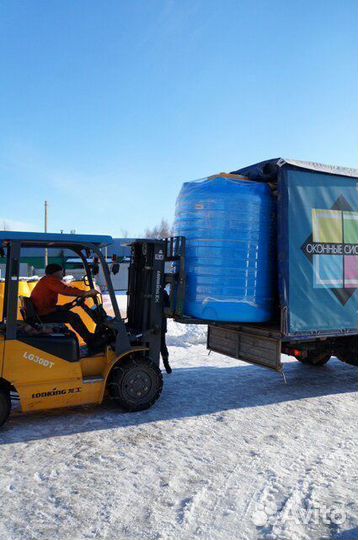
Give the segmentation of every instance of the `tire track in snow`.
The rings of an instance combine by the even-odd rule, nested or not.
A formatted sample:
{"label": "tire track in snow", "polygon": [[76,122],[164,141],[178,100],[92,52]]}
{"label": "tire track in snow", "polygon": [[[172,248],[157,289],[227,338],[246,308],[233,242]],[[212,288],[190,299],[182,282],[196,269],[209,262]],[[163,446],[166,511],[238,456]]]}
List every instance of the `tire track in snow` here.
{"label": "tire track in snow", "polygon": [[[178,538],[188,539],[193,535],[205,539],[223,538],[221,507],[225,499],[232,500],[232,496],[227,494],[232,491],[236,492],[238,488],[238,479],[247,476],[252,475],[260,463],[258,454],[255,454],[250,462],[246,465],[239,460],[237,460],[234,466],[227,472],[218,476],[213,474],[213,478],[193,496],[182,500],[180,507],[177,511],[177,520],[181,527]],[[224,511],[227,515],[234,514],[235,508],[230,504],[226,506]],[[239,529],[235,540],[242,538],[246,540],[246,536],[239,536]],[[240,471],[240,475],[236,474]]]}
{"label": "tire track in snow", "polygon": [[[334,452],[328,453],[323,457],[319,457],[314,460],[313,465],[306,465],[303,455],[299,455],[292,469],[298,471],[303,463],[304,469],[295,486],[281,502],[275,498],[280,488],[276,476],[271,479],[256,499],[254,520],[258,526],[263,526],[258,537],[267,540],[292,540],[311,540],[313,531],[317,538],[330,537],[330,528],[337,532],[337,526],[333,523],[323,523],[322,517],[316,509],[320,509],[319,491],[322,486],[331,485],[340,477],[349,476],[354,467],[355,445],[351,439],[338,445]],[[308,523],[310,523],[309,535],[306,531]],[[347,460],[347,449],[349,452]]]}

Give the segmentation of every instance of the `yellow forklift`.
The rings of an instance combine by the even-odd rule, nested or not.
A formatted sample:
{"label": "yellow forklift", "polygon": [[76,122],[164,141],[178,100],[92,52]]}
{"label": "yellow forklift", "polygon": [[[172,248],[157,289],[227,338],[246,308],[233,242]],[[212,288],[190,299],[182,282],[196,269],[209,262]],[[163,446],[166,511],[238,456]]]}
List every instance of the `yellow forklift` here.
{"label": "yellow forklift", "polygon": [[[136,240],[131,245],[131,260],[129,272],[127,319],[122,318],[111,280],[110,270],[101,250],[112,243],[112,238],[108,236],[10,232],[0,232],[0,248],[6,259],[6,271],[3,312],[0,328],[0,426],[5,423],[10,413],[12,399],[18,399],[24,412],[87,404],[100,404],[106,396],[110,396],[123,409],[130,411],[139,411],[150,407],[161,395],[163,380],[159,365],[164,312],[163,291],[166,282],[176,279],[174,274],[165,278],[165,262],[181,260],[180,251],[185,239],[177,238],[162,240]],[[19,272],[21,256],[27,248],[71,250],[82,260],[89,288],[94,287],[89,258],[96,257],[101,265],[114,316],[109,317],[103,308],[100,296],[94,299],[94,305],[90,308],[86,299],[77,298],[68,305],[68,310],[80,305],[96,324],[95,334],[104,345],[103,350],[96,354],[89,355],[85,348],[80,348],[77,335],[65,326],[41,324],[30,298],[19,298]],[[18,304],[20,300],[23,321],[18,319]]]}

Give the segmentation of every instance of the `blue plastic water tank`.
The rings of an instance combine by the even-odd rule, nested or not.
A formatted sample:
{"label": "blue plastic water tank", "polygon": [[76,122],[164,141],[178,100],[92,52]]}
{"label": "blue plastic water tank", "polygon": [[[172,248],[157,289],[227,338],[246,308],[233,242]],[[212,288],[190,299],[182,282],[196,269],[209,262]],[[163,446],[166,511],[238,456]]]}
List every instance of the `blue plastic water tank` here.
{"label": "blue plastic water tank", "polygon": [[274,203],[270,187],[266,184],[251,181],[246,178],[235,175],[219,175],[202,180],[185,183],[178,197],[176,205],[175,234],[186,237],[186,292],[184,314],[196,318],[226,322],[264,322],[273,317],[273,269],[275,259],[273,249]]}

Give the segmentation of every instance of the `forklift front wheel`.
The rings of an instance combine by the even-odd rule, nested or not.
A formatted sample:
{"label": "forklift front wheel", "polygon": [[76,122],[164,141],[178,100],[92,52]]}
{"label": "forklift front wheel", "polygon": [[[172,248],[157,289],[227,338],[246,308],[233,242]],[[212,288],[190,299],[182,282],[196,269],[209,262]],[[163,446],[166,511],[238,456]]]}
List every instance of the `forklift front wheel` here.
{"label": "forklift front wheel", "polygon": [[159,368],[150,358],[141,356],[131,356],[116,366],[112,371],[109,384],[109,391],[112,398],[122,407],[128,411],[139,411],[147,409],[153,405],[161,395],[163,384],[163,380],[161,372]]}
{"label": "forklift front wheel", "polygon": [[2,389],[0,386],[0,427],[5,423],[9,416],[11,409],[11,399],[8,390]]}

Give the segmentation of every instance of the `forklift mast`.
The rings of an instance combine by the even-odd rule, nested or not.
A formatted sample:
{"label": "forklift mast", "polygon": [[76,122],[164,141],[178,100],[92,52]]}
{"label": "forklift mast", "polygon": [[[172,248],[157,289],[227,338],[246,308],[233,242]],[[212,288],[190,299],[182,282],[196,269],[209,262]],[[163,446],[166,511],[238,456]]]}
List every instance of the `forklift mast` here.
{"label": "forklift mast", "polygon": [[129,271],[128,290],[128,304],[127,309],[128,325],[131,330],[143,333],[150,331],[160,330],[161,326],[163,307],[163,300],[165,249],[164,241],[160,240],[136,240],[131,247],[131,263]]}
{"label": "forklift mast", "polygon": [[[136,240],[131,245],[131,263],[129,268],[127,318],[127,327],[130,334],[148,347],[150,351],[150,356],[155,363],[159,364],[163,320],[164,316],[171,317],[177,309],[181,310],[184,287],[184,260],[185,240],[181,237],[172,237],[163,240],[151,239]],[[169,307],[164,307],[164,287],[170,283],[169,300]]]}

